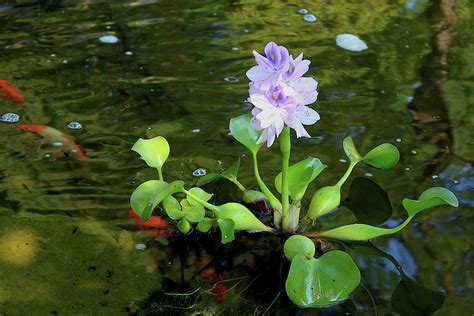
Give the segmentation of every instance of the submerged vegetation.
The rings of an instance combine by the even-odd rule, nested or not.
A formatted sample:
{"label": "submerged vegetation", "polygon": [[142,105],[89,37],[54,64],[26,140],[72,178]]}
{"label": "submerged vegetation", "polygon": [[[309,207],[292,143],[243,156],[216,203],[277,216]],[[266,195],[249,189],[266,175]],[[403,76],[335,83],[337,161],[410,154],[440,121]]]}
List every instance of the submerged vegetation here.
{"label": "submerged vegetation", "polygon": [[[285,256],[291,263],[285,286],[288,297],[297,306],[307,308],[322,308],[343,302],[361,282],[361,275],[351,256],[344,251],[336,250],[316,254],[315,244],[320,238],[350,241],[367,241],[377,237],[396,233],[405,227],[420,212],[432,207],[442,205],[459,206],[454,194],[446,188],[436,187],[424,191],[417,200],[405,198],[402,203],[408,217],[398,226],[391,228],[381,227],[360,223],[345,225],[328,230],[318,230],[318,220],[337,210],[341,203],[341,188],[359,162],[378,169],[389,169],[397,164],[400,157],[398,149],[390,143],[380,144],[362,156],[349,136],[343,140],[343,149],[350,162],[347,170],[336,184],[320,188],[314,193],[307,209],[302,209],[302,203],[307,189],[327,166],[317,157],[309,157],[290,166],[291,142],[290,129],[295,129],[297,137],[310,137],[303,125],[315,124],[320,118],[319,113],[307,106],[317,101],[317,81],[310,77],[302,77],[308,71],[310,62],[304,59],[302,54],[295,58],[285,48],[270,41],[265,48],[265,56],[253,51],[257,64],[248,71],[247,75],[250,80],[248,102],[254,106],[251,114],[245,114],[230,120],[229,129],[232,136],[250,151],[253,162],[253,170],[258,190],[249,190],[238,180],[239,160],[221,174],[207,174],[199,180],[197,186],[186,190],[184,181],[164,179],[162,169],[170,153],[170,147],[166,139],[161,136],[146,140],[140,138],[131,149],[138,153],[148,165],[158,170],[158,180],[150,180],[138,185],[131,197],[131,205],[134,212],[145,221],[151,220],[153,211],[159,207],[175,225],[176,229],[184,235],[195,230],[202,234],[219,228],[222,245],[233,242],[238,231],[262,232],[273,234],[292,235],[284,241],[283,251]],[[261,178],[257,154],[265,142],[270,148],[278,137],[281,157],[281,172],[275,177],[274,188],[279,194],[279,198]],[[220,179],[227,180],[235,184],[242,193],[242,203],[232,202],[216,205],[209,201],[214,195],[203,190],[201,186]],[[270,222],[262,222],[255,213],[267,207],[271,209],[274,219]],[[369,206],[371,196],[366,196]]]}

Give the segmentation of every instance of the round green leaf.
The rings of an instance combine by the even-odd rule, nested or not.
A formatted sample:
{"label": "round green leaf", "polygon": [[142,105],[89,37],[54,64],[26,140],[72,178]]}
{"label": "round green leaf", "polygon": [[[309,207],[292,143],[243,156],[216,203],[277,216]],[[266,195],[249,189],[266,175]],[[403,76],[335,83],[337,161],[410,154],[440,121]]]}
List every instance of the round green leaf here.
{"label": "round green leaf", "polygon": [[319,217],[337,208],[340,204],[341,197],[340,190],[340,186],[334,185],[336,186],[330,186],[324,187],[316,191],[312,199],[308,210],[307,217],[312,220],[314,220]]}
{"label": "round green leaf", "polygon": [[346,299],[350,294],[360,283],[360,274],[359,270],[349,255],[343,251],[335,250],[327,253],[318,259],[312,258],[308,258],[302,254],[298,254],[293,258],[285,286],[288,297],[298,306],[303,307],[321,308],[337,304]]}
{"label": "round green leaf", "polygon": [[[303,197],[309,184],[328,166],[323,164],[319,159],[313,157],[309,157],[289,167],[289,172],[288,183],[289,193],[293,201],[300,201]],[[282,185],[282,173],[280,172],[275,179],[275,186],[278,192],[281,193]]]}
{"label": "round green leaf", "polygon": [[245,114],[235,118],[231,118],[229,125],[229,129],[233,137],[242,144],[254,154],[256,154],[263,144],[256,144],[257,140],[260,138],[261,132],[254,129],[250,123],[253,116],[249,114]]}
{"label": "round green leaf", "polygon": [[445,188],[441,187],[433,187],[423,192],[420,196],[418,200],[413,200],[406,198],[402,201],[403,207],[408,211],[409,215],[413,215],[425,209],[440,205],[445,205],[447,204],[456,207],[460,204],[459,203],[455,195],[449,190]]}
{"label": "round green leaf", "polygon": [[130,203],[132,208],[136,214],[146,221],[150,219],[152,213],[156,206],[164,199],[168,196],[182,190],[184,182],[179,180],[169,183],[159,180],[151,180],[145,182],[138,186],[132,194],[130,199]]}
{"label": "round green leaf", "polygon": [[191,205],[187,206],[183,206],[183,217],[189,221],[189,222],[196,223],[200,221],[204,218],[205,214],[205,210],[203,206],[201,205]]}
{"label": "round green leaf", "polygon": [[235,238],[234,233],[234,222],[230,219],[218,219],[217,222],[221,231],[221,243],[224,244],[232,242]]}
{"label": "round green leaf", "polygon": [[376,168],[383,169],[387,169],[391,168],[397,164],[399,160],[400,156],[398,149],[393,145],[389,143],[385,143],[380,145],[373,149],[363,157],[363,162],[366,164]]}
{"label": "round green leaf", "polygon": [[293,235],[287,239],[284,245],[284,253],[286,258],[291,261],[296,255],[301,254],[309,258],[313,257],[315,253],[315,248],[314,244],[311,239],[301,235]]}
{"label": "round green leaf", "polygon": [[343,141],[343,147],[345,152],[347,156],[350,160],[352,162],[359,162],[362,158],[360,154],[358,152],[355,146],[351,137],[346,137]]}
{"label": "round green leaf", "polygon": [[179,203],[176,198],[175,199],[172,195],[168,195],[163,201],[162,204],[163,208],[169,217],[173,220],[178,220],[182,218],[184,214],[181,210],[181,207]]}
{"label": "round green leaf", "polygon": [[196,229],[200,232],[205,233],[209,231],[211,229],[212,225],[212,219],[208,218],[209,217],[205,217],[197,224]]}
{"label": "round green leaf", "polygon": [[[188,191],[197,197],[207,202],[213,195],[213,194],[208,193],[201,189],[202,188],[193,187]],[[186,197],[188,198],[186,198],[190,205],[201,205],[201,204],[189,196]]]}
{"label": "round green leaf", "polygon": [[163,136],[159,136],[151,139],[143,139],[141,138],[133,145],[132,150],[138,153],[144,159],[148,166],[156,168],[160,170],[169,156],[170,148],[168,142]]}

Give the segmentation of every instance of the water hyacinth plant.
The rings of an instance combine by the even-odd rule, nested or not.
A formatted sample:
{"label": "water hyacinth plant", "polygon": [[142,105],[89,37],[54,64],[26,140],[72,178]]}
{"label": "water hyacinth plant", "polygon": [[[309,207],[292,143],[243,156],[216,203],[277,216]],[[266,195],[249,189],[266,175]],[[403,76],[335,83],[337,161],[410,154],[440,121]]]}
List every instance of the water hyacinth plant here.
{"label": "water hyacinth plant", "polygon": [[[248,149],[252,155],[254,176],[259,190],[247,190],[239,181],[237,177],[240,161],[235,162],[231,167],[219,174],[208,174],[200,178],[196,186],[186,190],[183,180],[171,181],[163,177],[162,169],[171,149],[166,139],[160,136],[147,140],[139,139],[131,149],[138,153],[149,166],[158,169],[158,180],[150,180],[138,185],[131,197],[131,205],[135,213],[145,220],[150,220],[153,211],[157,208],[175,223],[176,229],[185,235],[193,230],[204,233],[217,229],[221,232],[222,244],[233,242],[237,231],[280,233],[290,236],[283,245],[284,255],[291,263],[286,283],[286,292],[291,301],[300,307],[320,308],[337,304],[345,300],[360,283],[360,272],[350,255],[343,251],[333,250],[315,258],[316,251],[313,238],[352,241],[365,241],[400,231],[421,211],[439,205],[458,206],[458,202],[452,191],[439,187],[431,188],[422,193],[417,200],[403,199],[402,204],[408,216],[399,226],[392,228],[379,227],[361,223],[342,226],[326,231],[317,231],[314,224],[321,217],[337,209],[341,202],[341,188],[359,162],[378,169],[390,169],[398,163],[399,151],[394,145],[386,143],[377,146],[365,154],[360,154],[350,137],[343,139],[343,149],[350,162],[347,171],[334,185],[320,188],[313,194],[307,210],[300,210],[307,189],[327,166],[317,158],[310,157],[290,165],[291,129],[295,130],[297,137],[310,137],[303,125],[312,125],[320,119],[319,113],[308,106],[316,101],[318,84],[314,78],[304,76],[309,69],[310,62],[301,54],[294,58],[285,47],[269,42],[265,48],[265,56],[253,51],[257,64],[246,72],[250,81],[248,102],[254,106],[251,113],[230,119],[229,129],[233,137]],[[281,171],[275,178],[274,186],[277,196],[260,177],[257,154],[263,145],[271,147],[275,142],[278,138],[282,160]],[[233,202],[217,205],[210,203],[211,194],[203,190],[202,186],[219,179],[224,179],[233,183],[241,190],[244,204]],[[247,205],[261,204],[269,206],[273,213],[273,223],[267,224],[258,219]]]}

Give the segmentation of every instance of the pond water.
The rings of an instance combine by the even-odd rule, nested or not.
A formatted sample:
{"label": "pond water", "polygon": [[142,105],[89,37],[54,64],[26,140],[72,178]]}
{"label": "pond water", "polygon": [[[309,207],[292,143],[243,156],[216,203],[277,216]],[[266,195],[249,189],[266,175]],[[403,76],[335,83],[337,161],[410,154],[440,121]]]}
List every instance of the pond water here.
{"label": "pond water", "polygon": [[[222,314],[382,314],[423,315],[428,311],[440,315],[467,315],[474,310],[473,246],[474,174],[474,60],[473,5],[469,0],[331,1],[161,1],[157,0],[127,1],[15,1],[0,3],[0,78],[19,89],[25,102],[0,89],[0,143],[0,315],[35,314]],[[385,172],[358,165],[352,177],[371,178],[387,192],[393,205],[392,226],[405,216],[401,204],[402,197],[416,197],[430,186],[445,186],[454,192],[460,200],[460,208],[439,207],[418,215],[410,226],[392,237],[379,238],[370,244],[329,245],[348,249],[361,270],[363,282],[345,304],[324,310],[297,310],[285,296],[278,270],[288,268],[278,253],[279,238],[243,234],[236,243],[222,247],[210,237],[152,236],[136,227],[128,214],[130,194],[139,183],[157,177],[130,149],[139,137],[165,136],[171,144],[171,155],[163,174],[168,179],[182,178],[190,187],[198,179],[192,173],[201,167],[208,172],[220,172],[240,157],[242,161],[239,177],[246,186],[254,186],[250,157],[228,133],[228,119],[249,112],[246,70],[255,63],[250,51],[261,50],[271,40],[302,53],[313,62],[308,73],[319,81],[319,100],[312,106],[321,114],[321,121],[307,129],[313,138],[294,140],[291,161],[296,162],[312,154],[330,166],[317,180],[317,187],[333,184],[348,166],[341,146],[343,138],[350,135],[363,153],[383,141],[397,145],[402,156],[398,166]],[[271,184],[281,161],[275,148],[260,153],[263,178]],[[336,35],[350,33],[355,49],[336,45]],[[354,221],[348,211],[334,216],[339,223]],[[229,191],[233,188],[223,185],[219,191]]]}

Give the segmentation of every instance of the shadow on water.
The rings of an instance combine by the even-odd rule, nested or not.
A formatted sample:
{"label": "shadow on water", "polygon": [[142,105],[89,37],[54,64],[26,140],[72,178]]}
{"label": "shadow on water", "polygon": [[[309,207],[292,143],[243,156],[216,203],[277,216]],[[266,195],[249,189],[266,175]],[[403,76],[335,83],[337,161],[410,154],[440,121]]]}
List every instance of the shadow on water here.
{"label": "shadow on water", "polygon": [[[188,314],[192,312],[268,315],[411,314],[460,315],[473,311],[472,235],[474,136],[473,36],[472,5],[468,0],[414,1],[289,2],[285,1],[91,1],[47,0],[43,1],[12,1],[0,4],[0,88],[0,139],[4,148],[0,153],[0,313],[96,313]],[[321,252],[333,249],[348,249],[362,271],[363,283],[345,303],[328,309],[302,310],[292,307],[283,290],[288,263],[279,252],[285,236],[239,234],[236,243],[223,246],[215,235],[155,236],[134,227],[127,213],[130,194],[138,183],[157,177],[153,170],[147,169],[130,149],[136,138],[163,135],[171,142],[171,156],[163,173],[167,179],[183,178],[189,186],[197,181],[192,172],[200,167],[209,172],[221,172],[239,158],[243,161],[239,177],[246,187],[254,187],[250,158],[228,134],[228,119],[248,112],[246,71],[253,63],[251,49],[261,50],[270,39],[302,52],[313,62],[309,74],[319,80],[319,101],[313,106],[321,115],[321,121],[308,129],[313,138],[295,141],[292,162],[314,155],[331,167],[318,178],[317,187],[332,184],[347,166],[340,144],[349,133],[362,150],[384,142],[394,142],[401,151],[401,164],[385,173],[361,166],[355,170],[355,180],[343,189],[344,205],[320,224],[325,226],[358,222],[395,226],[405,215],[400,203],[403,197],[413,197],[431,186],[446,186],[458,195],[461,207],[455,211],[443,207],[418,216],[414,223],[394,237],[376,239],[370,244],[318,243]],[[88,161],[77,159],[72,150],[49,135],[16,128],[21,124],[47,126],[72,140],[83,152]],[[264,149],[261,154],[263,180],[271,184],[281,162],[275,151]],[[336,34],[354,33],[368,44],[368,50],[358,53],[345,50],[335,44]],[[224,183],[207,189],[216,192],[216,202],[241,199],[231,185]],[[13,89],[6,94],[4,80],[18,90],[26,108]],[[305,17],[312,13],[316,20]]]}

